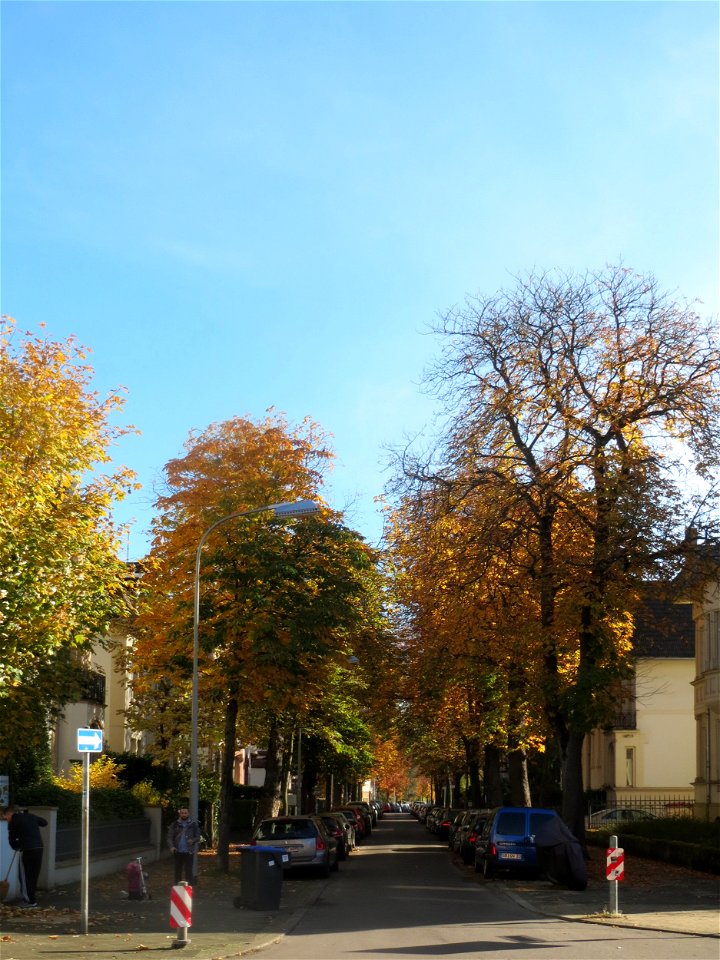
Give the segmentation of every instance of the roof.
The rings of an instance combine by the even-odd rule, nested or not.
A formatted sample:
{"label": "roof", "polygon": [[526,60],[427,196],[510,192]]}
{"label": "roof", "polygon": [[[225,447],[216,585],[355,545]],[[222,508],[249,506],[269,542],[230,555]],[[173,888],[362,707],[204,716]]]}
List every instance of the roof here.
{"label": "roof", "polygon": [[695,655],[695,631],[691,605],[670,602],[665,600],[651,598],[646,600],[636,614],[635,630],[633,640],[634,656],[642,658],[694,659]]}
{"label": "roof", "polygon": [[699,599],[702,595],[704,587],[709,581],[717,581],[720,577],[720,541],[707,539],[698,543],[695,531],[689,530],[683,545],[685,558],[682,569],[675,579],[672,587],[687,600]]}

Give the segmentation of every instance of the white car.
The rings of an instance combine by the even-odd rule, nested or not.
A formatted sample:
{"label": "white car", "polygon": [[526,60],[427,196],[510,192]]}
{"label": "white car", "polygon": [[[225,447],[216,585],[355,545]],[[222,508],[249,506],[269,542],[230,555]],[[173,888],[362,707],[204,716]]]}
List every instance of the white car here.
{"label": "white car", "polygon": [[596,828],[604,826],[611,826],[616,823],[657,819],[654,815],[640,808],[626,807],[618,807],[598,811],[594,813],[587,818],[587,826],[591,828]]}

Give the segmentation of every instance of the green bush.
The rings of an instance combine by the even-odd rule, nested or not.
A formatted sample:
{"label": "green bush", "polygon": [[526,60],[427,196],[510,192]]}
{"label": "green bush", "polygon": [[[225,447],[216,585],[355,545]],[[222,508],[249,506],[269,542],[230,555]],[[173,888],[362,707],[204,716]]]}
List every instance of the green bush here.
{"label": "green bush", "polygon": [[80,822],[82,815],[82,798],[81,794],[69,791],[50,782],[43,782],[16,790],[15,804],[21,807],[32,806],[50,806],[58,808],[58,822],[67,824]]}
{"label": "green bush", "polygon": [[126,786],[131,787],[141,782],[148,782],[160,793],[178,794],[186,788],[187,776],[184,772],[170,767],[165,763],[158,761],[150,754],[138,755],[127,752],[120,753],[109,751],[105,753],[117,762],[123,769],[119,776]]}
{"label": "green bush", "polygon": [[[15,802],[20,807],[39,806],[52,806],[58,808],[58,823],[65,824],[79,823],[82,818],[82,795],[65,789],[52,783],[41,783],[18,790]],[[117,819],[134,819],[144,816],[143,804],[125,789],[99,789],[90,790],[90,817],[98,821],[107,821]]]}

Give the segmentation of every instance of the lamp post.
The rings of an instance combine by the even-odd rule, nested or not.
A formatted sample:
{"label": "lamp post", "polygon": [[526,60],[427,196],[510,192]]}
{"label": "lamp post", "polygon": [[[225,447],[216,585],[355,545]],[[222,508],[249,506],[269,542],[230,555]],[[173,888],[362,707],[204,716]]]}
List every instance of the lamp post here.
{"label": "lamp post", "polygon": [[198,747],[199,692],[199,630],[200,608],[200,572],[202,548],[210,535],[217,527],[231,520],[263,513],[268,513],[277,518],[289,519],[316,514],[320,509],[320,505],[311,499],[292,502],[285,502],[237,512],[223,517],[215,522],[203,533],[196,551],[194,583],[193,652],[191,733],[191,766],[189,804],[190,816],[197,821],[199,816]]}

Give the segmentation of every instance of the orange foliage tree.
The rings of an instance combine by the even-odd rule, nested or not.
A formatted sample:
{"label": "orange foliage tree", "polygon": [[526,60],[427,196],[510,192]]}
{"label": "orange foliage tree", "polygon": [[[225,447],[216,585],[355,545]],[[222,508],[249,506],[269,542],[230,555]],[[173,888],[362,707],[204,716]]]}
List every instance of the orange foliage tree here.
{"label": "orange foliage tree", "polygon": [[[221,743],[222,773],[219,856],[226,867],[233,765],[239,730],[247,743],[261,737],[268,749],[264,813],[276,813],[280,799],[280,775],[284,744],[293,728],[319,712],[338,668],[354,653],[375,611],[375,557],[358,535],[345,528],[327,507],[320,516],[282,522],[268,514],[241,518],[220,526],[208,540],[202,556],[199,679],[201,708],[200,739],[204,754]],[[137,622],[137,638],[133,653],[133,718],[138,727],[154,731],[157,753],[182,761],[188,758],[195,550],[204,531],[220,518],[267,504],[304,499],[317,500],[331,456],[320,428],[308,420],[293,429],[284,417],[271,413],[259,423],[235,417],[188,439],[185,456],[166,465],[167,491],[158,498],[153,543],[144,580],[145,606]]]}
{"label": "orange foliage tree", "polygon": [[[531,598],[543,710],[558,745],[563,769],[563,817],[579,838],[585,836],[581,756],[584,735],[607,715],[608,698],[626,664],[638,589],[644,580],[673,573],[681,554],[682,528],[693,523],[714,530],[717,476],[720,472],[720,354],[716,324],[660,291],[655,280],[617,266],[585,276],[531,275],[493,296],[468,298],[465,304],[448,312],[438,324],[444,350],[429,380],[446,406],[447,428],[436,450],[427,455],[404,455],[400,467],[406,497],[429,489],[445,501],[446,513],[462,513],[470,495],[498,503],[506,522],[485,534],[524,550],[523,587]],[[488,542],[471,534],[468,549],[488,554]],[[702,490],[697,497],[686,481],[687,468],[693,469]]]}
{"label": "orange foliage tree", "polygon": [[375,780],[378,792],[389,799],[406,798],[415,782],[409,759],[402,750],[396,737],[376,738],[373,747],[374,761],[370,776]]}
{"label": "orange foliage tree", "polygon": [[[461,512],[447,513],[442,502],[428,492],[404,499],[391,515],[387,538],[394,564],[396,594],[408,617],[404,695],[400,705],[400,729],[418,765],[438,782],[467,775],[470,803],[481,804],[480,769],[484,762],[486,800],[500,803],[499,756],[506,751],[511,756],[511,785],[516,802],[529,802],[524,755],[529,747],[542,747],[543,726],[538,721],[540,701],[532,692],[537,689],[535,659],[531,654],[534,639],[527,629],[529,597],[519,586],[519,554],[501,550],[503,523],[498,501],[468,497]],[[483,526],[490,533],[485,550],[480,549]]]}

